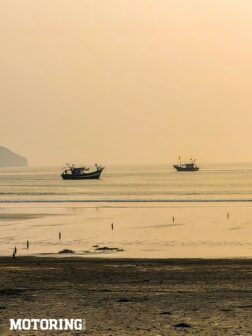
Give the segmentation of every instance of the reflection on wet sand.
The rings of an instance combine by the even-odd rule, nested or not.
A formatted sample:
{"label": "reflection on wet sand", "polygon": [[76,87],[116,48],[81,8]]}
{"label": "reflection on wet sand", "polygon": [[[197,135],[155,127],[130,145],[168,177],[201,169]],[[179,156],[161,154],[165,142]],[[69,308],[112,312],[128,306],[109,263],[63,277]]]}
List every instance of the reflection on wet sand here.
{"label": "reflection on wet sand", "polygon": [[[15,245],[18,251],[17,257],[22,255],[55,254],[64,249],[75,251],[75,255],[84,256],[88,253],[98,254],[91,248],[95,245],[108,247],[108,250],[99,251],[100,256],[110,253],[112,257],[166,258],[201,257],[217,258],[222,257],[248,257],[252,255],[251,229],[252,207],[248,206],[214,205],[206,206],[195,204],[190,206],[178,204],[172,206],[132,207],[120,205],[116,207],[101,207],[97,212],[97,203],[94,207],[64,207],[60,206],[48,207],[38,207],[0,208],[0,232],[1,242],[0,255],[11,255]],[[27,239],[30,243],[30,249],[26,248]],[[59,240],[59,231],[63,236]],[[115,247],[119,250],[111,250]]]}

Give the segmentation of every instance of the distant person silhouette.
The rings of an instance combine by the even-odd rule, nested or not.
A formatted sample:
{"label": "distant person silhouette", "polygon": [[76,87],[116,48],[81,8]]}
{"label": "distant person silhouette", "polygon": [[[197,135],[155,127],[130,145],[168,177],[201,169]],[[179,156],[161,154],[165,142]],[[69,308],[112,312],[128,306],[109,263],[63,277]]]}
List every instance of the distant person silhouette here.
{"label": "distant person silhouette", "polygon": [[230,216],[228,212],[227,214],[227,220],[228,218],[228,221]]}
{"label": "distant person silhouette", "polygon": [[59,239],[61,242],[61,232],[59,232]]}
{"label": "distant person silhouette", "polygon": [[112,231],[114,227],[113,223],[112,222],[111,227]]}
{"label": "distant person silhouette", "polygon": [[16,256],[17,250],[15,245],[14,251],[13,249],[12,257],[15,258]]}
{"label": "distant person silhouette", "polygon": [[27,240],[26,247],[27,245],[27,249],[29,249],[29,240]]}
{"label": "distant person silhouette", "polygon": [[175,217],[173,215],[172,220],[174,224],[175,221]]}

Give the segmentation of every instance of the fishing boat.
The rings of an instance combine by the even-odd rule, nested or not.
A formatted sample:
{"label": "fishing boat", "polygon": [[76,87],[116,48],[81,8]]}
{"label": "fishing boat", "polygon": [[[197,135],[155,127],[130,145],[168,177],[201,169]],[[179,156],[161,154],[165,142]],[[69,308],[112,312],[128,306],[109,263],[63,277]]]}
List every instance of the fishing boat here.
{"label": "fishing boat", "polygon": [[182,163],[179,158],[179,163],[172,166],[178,171],[182,171],[191,172],[198,171],[199,169],[199,168],[196,164],[196,162],[195,164],[196,159],[190,159],[192,160],[188,163]]}
{"label": "fishing boat", "polygon": [[61,176],[64,180],[73,180],[92,179],[99,179],[101,175],[101,174],[105,167],[95,164],[95,169],[91,171],[89,167],[81,166],[69,165],[67,164],[66,168],[64,168],[64,170]]}

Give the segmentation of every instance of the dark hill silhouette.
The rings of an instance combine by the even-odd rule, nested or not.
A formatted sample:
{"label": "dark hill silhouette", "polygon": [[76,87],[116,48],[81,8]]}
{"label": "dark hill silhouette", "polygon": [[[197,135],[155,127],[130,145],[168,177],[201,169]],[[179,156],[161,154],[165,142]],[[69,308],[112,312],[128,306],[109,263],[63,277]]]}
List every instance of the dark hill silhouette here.
{"label": "dark hill silhouette", "polygon": [[11,151],[5,147],[1,146],[0,147],[0,167],[24,167],[28,166],[28,162],[26,158]]}

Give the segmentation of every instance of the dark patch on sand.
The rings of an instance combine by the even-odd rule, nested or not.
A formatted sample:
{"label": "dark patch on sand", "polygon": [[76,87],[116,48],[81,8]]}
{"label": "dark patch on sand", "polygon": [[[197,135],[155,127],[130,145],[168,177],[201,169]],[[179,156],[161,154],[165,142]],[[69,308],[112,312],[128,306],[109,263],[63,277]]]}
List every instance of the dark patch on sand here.
{"label": "dark patch on sand", "polygon": [[98,251],[115,251],[117,252],[122,251],[124,250],[116,247],[110,247],[104,246],[106,247],[96,247],[95,250]]}
{"label": "dark patch on sand", "polygon": [[146,297],[129,297],[125,298],[120,298],[116,301],[120,303],[127,302],[141,302],[146,301],[149,299]]}
{"label": "dark patch on sand", "polygon": [[19,295],[24,291],[19,289],[13,288],[6,288],[4,289],[0,289],[0,296],[12,296]]}
{"label": "dark patch on sand", "polygon": [[241,230],[243,228],[241,227],[230,227],[232,228],[228,228],[227,230],[232,230],[230,231],[235,230]]}
{"label": "dark patch on sand", "polygon": [[70,249],[64,249],[60,251],[57,253],[62,254],[73,254],[76,252]]}
{"label": "dark patch on sand", "polygon": [[117,302],[122,303],[126,302],[130,302],[131,301],[125,298],[121,298],[117,300]]}
{"label": "dark patch on sand", "polygon": [[176,328],[192,328],[192,326],[186,323],[182,322],[183,323],[179,323],[173,326]]}

